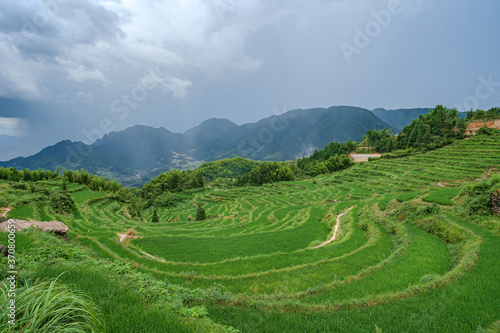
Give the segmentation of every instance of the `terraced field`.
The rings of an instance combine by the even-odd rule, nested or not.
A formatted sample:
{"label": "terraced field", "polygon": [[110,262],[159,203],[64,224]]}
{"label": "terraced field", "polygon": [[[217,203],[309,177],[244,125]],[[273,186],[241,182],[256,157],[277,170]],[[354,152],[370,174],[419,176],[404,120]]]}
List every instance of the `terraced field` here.
{"label": "terraced field", "polygon": [[[70,221],[64,216],[49,217],[65,220],[80,243],[91,251],[95,257],[112,259],[131,264],[139,271],[150,274],[159,280],[193,289],[210,290],[211,297],[193,297],[190,304],[206,306],[211,319],[246,332],[320,332],[331,331],[354,332],[468,332],[497,327],[500,319],[500,263],[497,258],[500,245],[498,229],[489,230],[459,214],[461,186],[498,173],[500,166],[500,136],[477,136],[433,152],[397,159],[381,159],[357,165],[339,173],[320,176],[312,180],[279,183],[257,187],[207,189],[192,195],[176,209],[151,208],[142,214],[150,222],[154,209],[158,211],[160,223],[143,223],[127,218],[124,205],[101,194],[78,188],[70,188],[79,208]],[[331,238],[337,216],[352,207],[350,211],[339,219],[339,228],[335,240],[325,246],[312,248]],[[116,235],[134,227],[138,237],[121,243]],[[197,204],[203,205],[209,217],[206,221],[195,221]],[[37,213],[13,210],[9,216],[39,214],[44,217],[43,209]],[[492,226],[498,225],[498,218],[486,216]]]}

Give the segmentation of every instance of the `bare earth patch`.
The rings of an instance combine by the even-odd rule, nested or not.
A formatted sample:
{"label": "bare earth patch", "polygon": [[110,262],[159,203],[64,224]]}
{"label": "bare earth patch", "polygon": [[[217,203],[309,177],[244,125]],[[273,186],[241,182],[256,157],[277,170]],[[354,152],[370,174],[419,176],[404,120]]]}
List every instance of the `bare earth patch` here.
{"label": "bare earth patch", "polygon": [[0,213],[0,216],[2,216],[6,218],[8,213],[12,210],[12,207],[8,206],[10,207],[4,208],[3,209],[2,213]]}

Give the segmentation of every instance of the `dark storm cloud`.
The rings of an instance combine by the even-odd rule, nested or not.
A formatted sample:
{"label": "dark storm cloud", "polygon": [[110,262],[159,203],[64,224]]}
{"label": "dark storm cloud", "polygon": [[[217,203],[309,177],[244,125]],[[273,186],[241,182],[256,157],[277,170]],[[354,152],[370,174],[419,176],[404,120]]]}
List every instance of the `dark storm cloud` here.
{"label": "dark storm cloud", "polygon": [[[466,2],[427,0],[286,1],[242,0],[168,0],[74,0],[4,0],[0,12],[0,97],[28,101],[23,109],[32,108],[34,113],[26,115],[30,130],[26,137],[33,152],[42,148],[42,143],[67,139],[91,141],[108,129],[119,130],[135,124],[162,126],[174,131],[181,132],[211,117],[224,117],[238,123],[249,122],[292,108],[323,107],[342,104],[372,108],[431,107],[437,104],[492,106],[500,98],[497,32],[500,28],[496,13],[500,10],[499,1]],[[475,90],[484,80],[491,81],[478,97]],[[101,123],[112,124],[102,128]]]}

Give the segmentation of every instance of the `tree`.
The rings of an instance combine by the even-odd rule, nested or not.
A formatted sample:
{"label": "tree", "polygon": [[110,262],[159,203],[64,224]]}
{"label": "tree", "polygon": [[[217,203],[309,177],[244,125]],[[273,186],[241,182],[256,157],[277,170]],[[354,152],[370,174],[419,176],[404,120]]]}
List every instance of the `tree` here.
{"label": "tree", "polygon": [[11,166],[8,170],[8,179],[11,181],[18,182],[21,180],[22,176],[22,172],[18,171],[16,168],[12,167]]}
{"label": "tree", "polygon": [[152,218],[152,222],[157,223],[159,222],[159,218],[156,210],[154,210]]}
{"label": "tree", "polygon": [[8,170],[3,167],[0,167],[0,179],[5,180],[7,180],[9,176],[8,171]]}
{"label": "tree", "polygon": [[196,217],[196,221],[202,221],[206,219],[206,214],[204,209],[201,204],[198,204]]}
{"label": "tree", "polygon": [[23,171],[23,180],[25,181],[29,181],[31,178],[31,171],[28,169],[24,168]]}

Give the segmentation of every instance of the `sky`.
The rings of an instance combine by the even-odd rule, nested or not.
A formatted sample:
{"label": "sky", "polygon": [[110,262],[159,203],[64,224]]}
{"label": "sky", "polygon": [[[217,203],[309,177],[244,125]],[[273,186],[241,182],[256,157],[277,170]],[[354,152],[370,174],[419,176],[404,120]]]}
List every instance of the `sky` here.
{"label": "sky", "polygon": [[387,109],[429,107],[441,104],[464,111],[477,108],[486,109],[500,105],[500,19],[500,0],[428,0],[169,0],[2,0],[0,14],[0,161],[33,154],[64,139],[91,143],[104,134],[138,124],[164,128],[181,133],[209,118],[226,118],[240,125],[293,109],[350,105],[371,109],[382,107]]}

